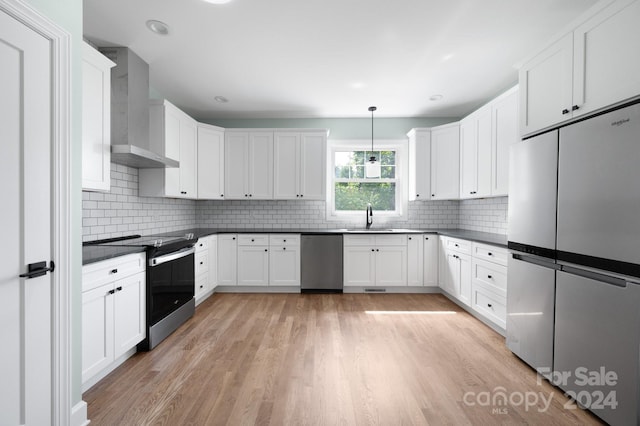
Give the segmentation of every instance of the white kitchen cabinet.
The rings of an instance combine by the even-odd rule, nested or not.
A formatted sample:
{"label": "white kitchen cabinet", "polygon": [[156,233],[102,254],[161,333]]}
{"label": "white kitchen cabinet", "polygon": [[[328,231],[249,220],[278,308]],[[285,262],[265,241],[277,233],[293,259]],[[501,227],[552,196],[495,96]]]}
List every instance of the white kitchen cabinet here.
{"label": "white kitchen cabinet", "polygon": [[451,295],[464,304],[470,306],[472,293],[471,288],[471,256],[463,250],[457,251],[451,248],[453,246],[452,242],[459,242],[460,248],[464,245],[462,240],[458,240],[443,236],[441,239],[444,248],[441,254],[440,286]]}
{"label": "white kitchen cabinet", "polygon": [[416,235],[407,235],[407,281],[409,286],[423,286],[423,246],[422,235],[416,233]]}
{"label": "white kitchen cabinet", "polygon": [[502,328],[506,328],[506,307],[507,289],[508,285],[507,280],[507,267],[508,251],[503,248],[474,242],[472,245],[472,308]]}
{"label": "white kitchen cabinet", "polygon": [[407,134],[409,141],[409,201],[431,200],[431,129],[423,128],[414,128]]}
{"label": "white kitchen cabinet", "polygon": [[224,180],[225,188],[225,199],[273,199],[273,132],[257,131],[227,131],[225,133],[225,176]]}
{"label": "white kitchen cabinet", "polygon": [[274,199],[324,200],[325,196],[326,166],[326,143],[327,135],[326,131],[289,132],[281,131],[274,133]]}
{"label": "white kitchen cabinet", "polygon": [[384,235],[372,236],[344,235],[344,286],[379,286],[386,287],[407,285],[407,235]]}
{"label": "white kitchen cabinet", "polygon": [[242,234],[238,236],[237,259],[238,270],[237,273],[237,282],[239,286],[267,286],[269,283],[269,254],[268,235],[264,234]]}
{"label": "white kitchen cabinet", "polygon": [[97,375],[114,368],[113,363],[144,339],[146,330],[146,317],[145,253],[137,253],[90,264],[83,267],[82,298],[82,381],[84,385]]}
{"label": "white kitchen cabinet", "polygon": [[519,87],[515,86],[491,102],[492,118],[491,163],[491,196],[504,196],[508,195],[509,182],[509,166],[510,146],[520,141],[518,108],[519,102]]}
{"label": "white kitchen cabinet", "polygon": [[630,53],[640,51],[640,27],[636,24],[640,19],[640,2],[636,0],[616,0],[598,3],[575,21],[574,30],[560,39],[525,63],[520,70],[521,104],[520,113],[522,134],[527,135],[640,95],[640,60],[637,55]]}
{"label": "white kitchen cabinet", "polygon": [[197,199],[219,200],[224,199],[224,129],[219,127],[198,123],[197,128]]}
{"label": "white kitchen cabinet", "polygon": [[300,235],[284,234],[271,234],[269,237],[269,285],[274,286],[300,286]]}
{"label": "white kitchen cabinet", "polygon": [[423,279],[422,281],[424,286],[433,287],[438,287],[438,238],[437,234],[426,234],[422,236],[423,248],[423,261],[422,259]]}
{"label": "white kitchen cabinet", "polygon": [[459,198],[460,164],[460,139],[459,122],[445,125],[432,128],[431,133],[431,200],[446,200]]}
{"label": "white kitchen cabinet", "polygon": [[237,285],[237,234],[218,234],[217,267],[217,284],[221,286],[232,286]]}
{"label": "white kitchen cabinet", "polygon": [[87,43],[83,41],[82,54],[82,189],[90,191],[110,191],[110,165],[111,149],[110,128],[111,95],[110,91],[111,83],[111,69],[115,64]]}
{"label": "white kitchen cabinet", "polygon": [[150,146],[152,151],[162,153],[169,158],[179,161],[179,168],[151,168],[139,170],[139,193],[142,196],[197,199],[197,122],[168,101],[154,101],[150,102]]}
{"label": "white kitchen cabinet", "polygon": [[491,196],[492,132],[492,110],[490,105],[486,105],[460,121],[460,198],[476,198]]}
{"label": "white kitchen cabinet", "polygon": [[197,305],[210,296],[215,286],[217,279],[217,273],[216,269],[217,259],[217,235],[212,235],[199,238],[195,245],[195,269],[194,273],[195,279],[195,296]]}

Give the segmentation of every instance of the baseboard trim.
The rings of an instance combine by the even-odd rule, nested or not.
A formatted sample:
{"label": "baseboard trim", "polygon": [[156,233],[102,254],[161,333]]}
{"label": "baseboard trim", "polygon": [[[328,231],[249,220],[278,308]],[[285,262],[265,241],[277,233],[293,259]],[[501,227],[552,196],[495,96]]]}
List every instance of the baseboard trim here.
{"label": "baseboard trim", "polygon": [[447,292],[441,289],[441,293],[450,300],[461,308],[499,334],[504,337],[506,337],[506,330],[495,323],[481,314],[461,302]]}
{"label": "baseboard trim", "polygon": [[90,378],[82,384],[82,392],[84,393],[113,371],[131,357],[137,352],[136,347],[132,347],[129,351],[126,352],[112,363],[94,376]]}
{"label": "baseboard trim", "polygon": [[72,407],[71,413],[70,426],[87,426],[90,422],[87,417],[87,403],[81,400],[81,401]]}
{"label": "baseboard trim", "polygon": [[439,287],[410,287],[412,286],[404,287],[374,287],[368,286],[362,287],[348,286],[344,286],[343,293],[353,294],[362,293],[372,293],[365,290],[370,289],[383,289],[380,294],[434,294],[441,292]]}
{"label": "baseboard trim", "polygon": [[217,293],[300,293],[300,286],[217,286],[214,291]]}

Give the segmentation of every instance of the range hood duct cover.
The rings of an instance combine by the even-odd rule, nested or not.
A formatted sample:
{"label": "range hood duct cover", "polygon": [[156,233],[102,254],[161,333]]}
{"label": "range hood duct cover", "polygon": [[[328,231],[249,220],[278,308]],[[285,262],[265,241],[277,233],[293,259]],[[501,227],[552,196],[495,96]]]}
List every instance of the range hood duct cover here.
{"label": "range hood duct cover", "polygon": [[111,69],[111,162],[137,168],[154,168],[179,167],[179,162],[175,160],[150,151],[149,128],[149,65],[127,47],[106,47],[99,50],[117,65]]}

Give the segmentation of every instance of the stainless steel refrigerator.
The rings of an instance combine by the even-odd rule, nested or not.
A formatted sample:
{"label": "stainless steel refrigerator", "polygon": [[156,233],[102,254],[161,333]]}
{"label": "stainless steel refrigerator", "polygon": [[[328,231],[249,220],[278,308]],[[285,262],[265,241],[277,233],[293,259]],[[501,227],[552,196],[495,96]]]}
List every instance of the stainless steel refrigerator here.
{"label": "stainless steel refrigerator", "polygon": [[611,424],[640,424],[639,400],[640,396],[640,104],[635,103],[523,141],[513,146],[511,152],[508,243],[511,253],[508,266],[507,320],[507,345],[510,350],[604,420]]}

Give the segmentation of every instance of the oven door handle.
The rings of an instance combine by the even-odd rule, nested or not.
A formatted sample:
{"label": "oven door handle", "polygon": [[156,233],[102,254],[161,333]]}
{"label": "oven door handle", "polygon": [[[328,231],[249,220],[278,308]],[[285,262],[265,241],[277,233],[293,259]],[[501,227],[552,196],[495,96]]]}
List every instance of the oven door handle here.
{"label": "oven door handle", "polygon": [[194,253],[195,253],[195,247],[188,247],[175,252],[160,256],[149,259],[148,264],[151,267],[157,266],[164,263],[182,258]]}

